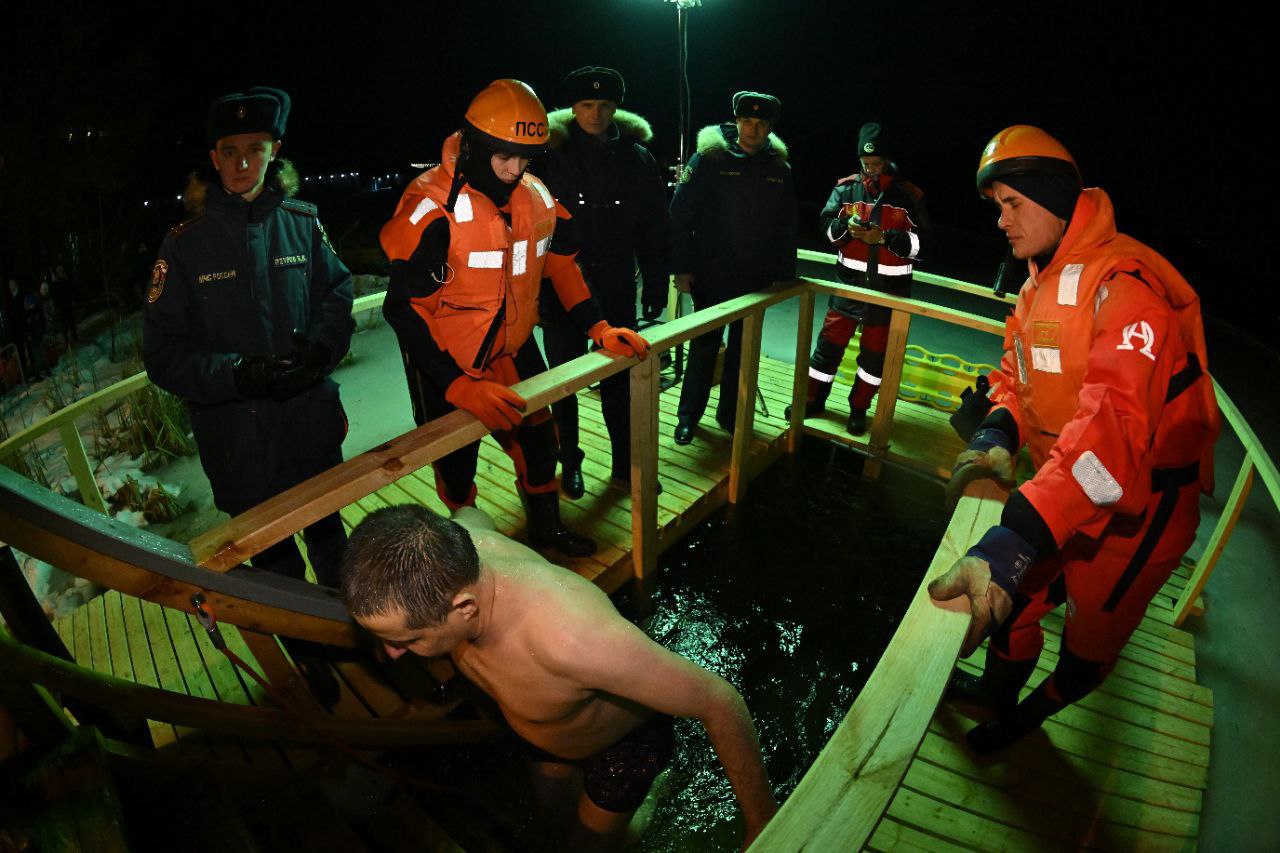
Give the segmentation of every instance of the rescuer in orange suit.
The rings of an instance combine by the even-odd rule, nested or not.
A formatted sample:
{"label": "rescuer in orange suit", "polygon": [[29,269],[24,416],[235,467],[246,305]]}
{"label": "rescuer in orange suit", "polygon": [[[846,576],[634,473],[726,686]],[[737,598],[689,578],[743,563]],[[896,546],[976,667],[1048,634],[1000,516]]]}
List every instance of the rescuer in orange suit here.
{"label": "rescuer in orange suit", "polygon": [[[536,547],[554,547],[568,556],[587,556],[595,551],[595,542],[566,528],[560,518],[555,470],[557,459],[555,425],[547,408],[525,415],[526,401],[509,386],[547,369],[531,333],[537,321],[540,280],[548,277],[567,313],[599,347],[624,356],[646,357],[648,342],[631,330],[608,326],[574,262],[577,250],[568,214],[538,179],[525,171],[530,159],[546,150],[548,136],[546,112],[532,89],[518,80],[495,80],[471,101],[461,129],[445,140],[440,164],[417,177],[406,190],[393,217],[381,230],[381,243],[392,264],[384,314],[396,333],[403,355],[415,421],[420,425],[460,407],[482,420],[515,463],[518,490],[526,508],[529,541]],[[478,444],[472,444],[434,462],[437,492],[451,509],[474,504]]]}
{"label": "rescuer in orange suit", "polygon": [[[1029,275],[1007,324],[1002,366],[991,374],[991,410],[956,463],[948,493],[954,499],[972,479],[987,476],[1012,484],[1012,455],[1027,445],[1036,470],[1034,476],[1011,493],[1000,521],[944,575],[930,584],[930,596],[942,601],[968,594],[973,616],[962,653],[967,656],[988,634],[991,638],[982,677],[953,673],[951,692],[993,706],[998,715],[967,733],[971,749],[982,754],[1000,750],[1039,727],[1046,718],[1088,694],[1106,678],[1149,604],[1194,540],[1199,518],[1198,492],[1212,490],[1212,450],[1220,422],[1207,364],[1198,297],[1184,278],[1156,251],[1117,231],[1110,199],[1101,188],[1083,189],[1074,159],[1062,145],[1039,128],[1015,125],[995,135],[983,152],[977,174],[979,192],[996,203],[1014,257],[1028,261]],[[1065,602],[1065,625],[1057,668],[1019,703],[1018,693],[1033,671],[1043,644],[1041,617]]]}

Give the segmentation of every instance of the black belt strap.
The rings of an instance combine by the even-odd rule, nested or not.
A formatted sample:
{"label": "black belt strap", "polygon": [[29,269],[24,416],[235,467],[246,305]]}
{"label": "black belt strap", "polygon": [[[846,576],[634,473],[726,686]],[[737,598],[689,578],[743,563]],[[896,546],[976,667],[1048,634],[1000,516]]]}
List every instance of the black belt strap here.
{"label": "black belt strap", "polygon": [[1192,383],[1204,374],[1197,355],[1191,351],[1187,355],[1187,362],[1183,369],[1171,377],[1167,391],[1165,402],[1170,402],[1190,387]]}
{"label": "black belt strap", "polygon": [[1164,532],[1178,502],[1180,488],[1195,482],[1199,479],[1199,461],[1182,467],[1155,469],[1152,473],[1152,489],[1162,493],[1146,533],[1102,608],[1104,612],[1113,612],[1129,589],[1140,571],[1145,567]]}

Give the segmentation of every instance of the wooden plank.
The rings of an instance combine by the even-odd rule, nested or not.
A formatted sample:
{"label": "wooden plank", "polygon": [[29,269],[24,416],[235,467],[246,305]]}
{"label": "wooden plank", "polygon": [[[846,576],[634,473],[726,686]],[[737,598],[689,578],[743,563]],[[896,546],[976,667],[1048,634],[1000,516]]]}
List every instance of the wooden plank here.
{"label": "wooden plank", "polygon": [[1246,502],[1251,489],[1255,469],[1250,456],[1246,455],[1226,504],[1192,576],[1174,605],[1173,625],[1180,626],[1190,614],[1229,540]]}
{"label": "wooden plank", "polygon": [[[1167,657],[1183,667],[1189,667],[1193,672],[1196,662],[1194,646],[1171,642],[1149,630],[1141,624],[1131,637],[1128,643],[1155,654]],[[1040,622],[1043,627],[1054,635],[1061,637],[1063,631],[1065,619],[1061,608],[1048,613]],[[1151,621],[1146,625],[1161,624]]]}
{"label": "wooden plank", "polygon": [[[788,424],[789,429],[787,451],[793,454],[799,450],[803,437],[804,412],[807,394],[811,339],[814,314],[815,298],[813,291],[807,290],[800,297],[798,309],[796,346],[791,389],[791,414]],[[762,376],[764,367],[762,358]]]}
{"label": "wooden plank", "polygon": [[106,615],[103,596],[99,595],[92,599],[79,609],[81,613],[87,616],[90,651],[92,662],[92,668],[96,671],[111,674],[113,669],[108,641]]}
{"label": "wooden plank", "polygon": [[1020,796],[1013,796],[972,779],[962,777],[924,761],[917,761],[912,765],[903,782],[903,787],[952,804],[957,807],[1030,832],[1034,832],[1067,844],[1086,844],[1106,849],[1175,851],[1194,850],[1195,838],[1143,831],[1094,816],[1082,816],[1043,802],[1031,802]]}
{"label": "wooden plank", "polygon": [[731,504],[738,504],[745,498],[748,481],[747,464],[752,449],[756,393],[763,320],[763,311],[746,316],[743,322],[739,376],[731,454],[728,499]]}
{"label": "wooden plank", "polygon": [[[160,608],[163,621],[168,631],[178,670],[177,674],[184,686],[183,691],[186,695],[215,701],[219,698],[197,649],[186,614],[171,608]],[[243,755],[234,743],[229,743],[221,737],[205,732],[202,737],[214,760],[235,763],[244,762]]]}
{"label": "wooden plank", "polygon": [[649,597],[656,585],[658,546],[658,504],[656,490],[658,475],[658,449],[659,359],[652,356],[630,371],[630,490],[632,537],[631,545],[633,573],[636,583],[635,594],[642,613],[647,611]]}
{"label": "wooden plank", "polygon": [[[1193,838],[1199,833],[1199,811],[1173,809],[1142,800],[1100,791],[1088,775],[1071,776],[1081,765],[1064,763],[1061,773],[1047,774],[1030,767],[1003,762],[977,761],[962,745],[930,733],[921,744],[917,760],[960,776],[959,785],[968,784],[967,779],[993,788],[1009,797],[1017,797],[1094,820],[1100,820],[1147,831]],[[1142,794],[1140,786],[1134,793]]]}
{"label": "wooden plank", "polygon": [[[902,787],[896,792],[887,812],[890,817],[906,825],[928,831],[941,831],[966,849],[996,851],[1007,851],[1011,853],[1040,853],[1044,851],[1073,851],[1079,848],[1033,832],[1029,832],[963,809],[908,788]],[[829,849],[852,849],[833,847]]]}
{"label": "wooden plank", "polygon": [[104,514],[108,514],[107,505],[97,485],[92,468],[79,433],[73,419],[60,424],[60,433],[70,472],[76,481],[78,490],[85,506]]}
{"label": "wooden plank", "polygon": [[1280,509],[1280,473],[1261,441],[1230,398],[1216,380],[1213,380],[1218,405],[1222,415],[1236,433],[1248,456],[1251,459],[1270,495],[1274,506]]}
{"label": "wooden plank", "polygon": [[877,827],[866,849],[888,853],[897,853],[897,851],[920,851],[924,853],[953,853],[953,851],[965,851],[971,849],[948,840],[902,823],[893,818],[886,816]]}
{"label": "wooden plank", "polygon": [[[1203,791],[1124,769],[1053,747],[1047,736],[1036,735],[1022,740],[996,756],[981,758],[969,755],[969,760],[980,766],[1014,766],[1057,778],[1065,785],[1078,786],[1082,779],[1098,791],[1174,810],[1199,814],[1203,803]],[[955,749],[968,755],[964,742],[958,739],[960,731],[947,729],[936,718],[924,743],[936,738],[952,744]],[[965,729],[977,722],[966,718]],[[961,712],[953,708],[958,717]],[[935,763],[945,763],[934,758]]]}
{"label": "wooden plank", "polygon": [[[119,596],[122,619],[129,649],[129,658],[134,682],[152,687],[160,687],[160,679],[148,638],[143,612],[143,601],[129,596]],[[168,723],[147,719],[152,741],[156,748],[160,749],[178,742],[179,735],[175,727]]]}
{"label": "wooden plank", "polygon": [[983,317],[915,299],[888,296],[883,292],[825,280],[801,279],[812,284],[818,292],[823,292],[889,308],[902,313],[939,320],[946,323],[1003,337],[1005,324]]}
{"label": "wooden plank", "polygon": [[145,387],[149,381],[145,372],[140,372],[93,393],[64,407],[0,442],[0,459],[6,458],[15,451],[56,428],[61,428],[63,424],[72,422]]}
{"label": "wooden plank", "polygon": [[[169,630],[163,608],[153,603],[140,601],[145,636],[155,665],[159,688],[188,696],[186,684],[183,678],[176,651]],[[207,744],[202,734],[187,728],[178,727],[177,731],[178,741],[185,748],[207,749]]]}
{"label": "wooden plank", "polygon": [[881,465],[880,460],[887,453],[894,428],[893,417],[896,406],[911,318],[910,314],[900,311],[894,311],[891,318],[882,377],[868,442],[871,455],[863,469],[864,476],[875,478],[879,476]]}
{"label": "wooden plank", "polygon": [[312,717],[323,715],[323,710],[285,654],[275,635],[265,635],[245,629],[240,629],[240,636],[256,661],[259,670],[283,700],[289,704],[289,711]]}

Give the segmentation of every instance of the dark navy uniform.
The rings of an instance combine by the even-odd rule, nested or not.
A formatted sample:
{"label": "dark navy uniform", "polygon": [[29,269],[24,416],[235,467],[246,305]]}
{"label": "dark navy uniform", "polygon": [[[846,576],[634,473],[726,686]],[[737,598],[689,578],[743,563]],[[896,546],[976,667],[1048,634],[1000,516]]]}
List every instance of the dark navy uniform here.
{"label": "dark navy uniform", "polygon": [[[618,109],[602,140],[583,131],[568,108],[549,113],[551,149],[545,160],[535,164],[535,171],[572,216],[580,247],[576,260],[609,325],[636,329],[637,264],[643,284],[642,302],[647,314],[654,315],[668,301],[670,231],[664,183],[660,168],[643,144],[653,137],[647,121],[634,113]],[[601,388],[602,409],[611,444],[613,475],[630,478],[630,412],[629,373],[620,373],[603,381]],[[548,365],[555,367],[587,352],[587,339],[560,303],[553,289],[545,281],[539,306]],[[579,466],[583,453],[579,446],[577,395],[570,395],[552,406],[560,437],[560,453],[566,469]]]}
{"label": "dark navy uniform", "polygon": [[[263,192],[251,203],[222,189],[215,175],[188,187],[188,196],[203,204],[203,213],[173,229],[163,242],[152,276],[145,319],[143,360],[152,382],[186,400],[200,454],[218,508],[234,516],[339,463],[347,425],[336,383],[327,375],[348,350],[353,327],[351,275],[328,244],[314,205],[287,197],[297,178],[285,160],[271,163]],[[248,400],[237,396],[232,364],[241,356],[290,354],[295,329],[324,345],[331,357],[324,378],[287,400]],[[336,513],[303,531],[319,582],[336,586],[345,533]],[[291,538],[254,557],[255,566],[301,578],[304,566]]]}
{"label": "dark navy uniform", "polygon": [[[796,200],[786,148],[773,133],[761,151],[750,156],[738,146],[736,124],[706,127],[699,134],[695,153],[669,207],[672,225],[672,273],[693,273],[692,296],[695,308],[699,310],[769,286],[772,282],[794,280],[796,268]],[[696,425],[707,405],[721,333],[718,329],[692,341],[678,411],[680,419]],[[731,423],[735,414],[742,321],[731,324],[723,369],[717,420],[723,424]]]}

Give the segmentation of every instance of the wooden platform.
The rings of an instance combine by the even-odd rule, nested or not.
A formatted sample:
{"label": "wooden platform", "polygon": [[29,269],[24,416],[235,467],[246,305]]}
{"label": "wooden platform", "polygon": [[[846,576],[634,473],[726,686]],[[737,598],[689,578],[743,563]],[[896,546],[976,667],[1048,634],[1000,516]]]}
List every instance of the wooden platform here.
{"label": "wooden platform", "polygon": [[[1171,626],[1173,604],[1188,581],[1184,567],[1163,587],[1103,688],[1050,720],[1043,729],[996,760],[977,760],[964,748],[963,735],[972,724],[974,710],[943,703],[923,739],[912,764],[868,846],[874,850],[931,849],[1039,850],[1090,847],[1109,849],[1194,849],[1207,773],[1213,706],[1211,691],[1197,683],[1192,635]],[[267,702],[258,686],[233,669],[190,616],[110,592],[56,623],[60,634],[80,664],[151,685],[241,704]],[[571,561],[571,568],[613,592],[630,578],[631,507],[629,493],[610,480],[608,440],[595,393],[582,394],[580,409],[587,495],[575,502],[561,501],[566,523],[597,538],[601,546],[594,558]],[[672,440],[678,389],[662,392],[659,476],[665,489],[659,500],[660,547],[667,547],[726,499],[730,438],[707,416],[689,447],[677,447]],[[946,424],[946,413],[900,400],[887,461],[941,476],[962,446]],[[265,767],[306,767],[311,751],[218,737],[153,722],[155,744],[202,750],[216,760]],[[758,473],[785,450],[783,411],[790,398],[792,366],[765,359],[760,368],[760,393],[769,415],[757,408],[752,469]],[[514,489],[511,463],[493,441],[483,441],[478,473],[479,503],[506,533],[519,536],[525,518]],[[375,507],[413,501],[441,510],[429,469],[409,475],[341,511],[349,528]],[[805,422],[805,433],[866,450],[866,437],[854,438],[843,431],[848,409],[843,386],[836,389],[825,415]],[[366,696],[370,685],[344,679],[339,715],[376,715],[377,703]],[[1045,618],[1047,641],[1034,684],[1054,667],[1062,621],[1060,613]],[[232,648],[248,661],[253,657],[234,627],[223,626]],[[981,651],[960,665],[975,672],[983,659]]]}

